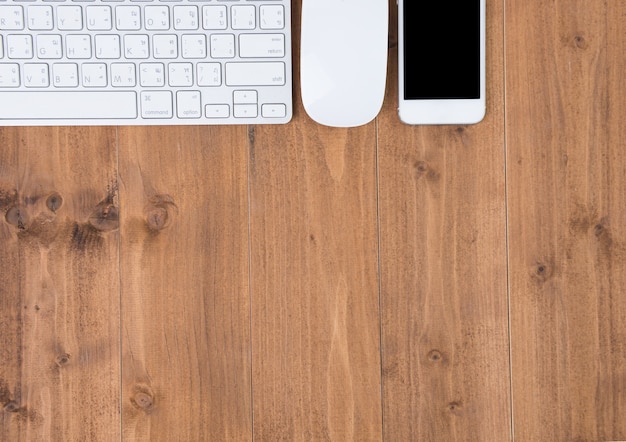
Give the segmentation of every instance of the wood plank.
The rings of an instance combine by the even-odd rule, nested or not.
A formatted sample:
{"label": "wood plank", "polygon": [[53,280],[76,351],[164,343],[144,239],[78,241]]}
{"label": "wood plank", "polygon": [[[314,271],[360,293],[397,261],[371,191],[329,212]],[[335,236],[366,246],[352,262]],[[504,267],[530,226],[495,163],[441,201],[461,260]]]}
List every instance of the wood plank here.
{"label": "wood plank", "polygon": [[[253,364],[254,438],[259,441],[336,440],[381,440],[380,351],[377,263],[375,146],[375,123],[353,129],[337,129],[322,126],[307,118],[297,92],[294,96],[294,119],[289,125],[277,127],[260,126],[250,129],[250,202]],[[294,19],[294,90],[299,91],[299,19]],[[300,1],[293,3],[293,16],[300,17]]]}
{"label": "wood plank", "polygon": [[108,441],[120,437],[120,398],[118,239],[115,130],[110,128],[23,129],[3,129],[6,145],[17,149],[19,160],[15,167],[17,180],[13,183],[18,194],[10,198],[12,206],[8,209],[2,229],[5,237],[9,228],[10,234],[9,247],[12,261],[6,268],[17,273],[19,283],[15,286],[10,275],[1,275],[14,291],[8,297],[10,305],[3,305],[3,319],[9,310],[8,334],[2,336],[8,346],[2,357],[2,392],[4,405],[2,440],[21,440]]}
{"label": "wood plank", "polygon": [[15,399],[19,395],[22,340],[22,303],[20,299],[19,278],[18,231],[13,223],[9,223],[7,219],[15,219],[17,214],[15,208],[18,204],[18,195],[17,191],[19,130],[14,129],[2,128],[0,132],[0,408],[0,440],[18,440],[19,430],[15,412],[21,406]]}
{"label": "wood plank", "polygon": [[359,129],[335,129],[317,126],[300,114],[297,121],[287,128],[256,128],[251,149],[251,178],[252,300],[254,419],[254,434],[256,440],[381,440],[380,372],[375,181],[375,128],[373,124]]}
{"label": "wood plank", "polygon": [[245,127],[148,127],[120,129],[120,163],[122,218],[121,270],[122,274],[123,392],[123,432],[125,440],[159,440],[168,441],[221,440],[238,441],[251,439],[250,299],[249,286],[247,169],[246,158],[247,136]]}
{"label": "wood plank", "polygon": [[[510,440],[510,403],[505,213],[503,55],[503,9],[501,0],[487,3],[487,114],[482,123],[469,126],[408,126],[400,123],[397,113],[397,50],[390,51],[387,96],[378,131],[380,231],[384,429],[385,440],[397,441]],[[397,39],[397,19],[392,8],[392,38]]]}
{"label": "wood plank", "polygon": [[626,112],[626,4],[622,1],[588,2],[580,0],[534,1],[531,8],[526,1],[508,1],[506,10],[507,118],[508,173],[513,384],[515,435],[518,440],[546,441],[563,440],[626,440],[626,299],[623,295],[626,288],[626,215],[624,209],[626,201],[626,132],[624,123]]}

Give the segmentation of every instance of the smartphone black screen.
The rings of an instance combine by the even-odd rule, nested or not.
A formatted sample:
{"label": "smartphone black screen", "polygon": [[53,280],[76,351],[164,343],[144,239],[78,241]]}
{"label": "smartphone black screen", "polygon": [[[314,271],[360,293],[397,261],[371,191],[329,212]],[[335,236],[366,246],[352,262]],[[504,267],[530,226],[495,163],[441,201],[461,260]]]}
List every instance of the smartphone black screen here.
{"label": "smartphone black screen", "polygon": [[409,99],[475,99],[480,97],[480,0],[430,0],[426,1],[412,0],[404,0],[404,98]]}

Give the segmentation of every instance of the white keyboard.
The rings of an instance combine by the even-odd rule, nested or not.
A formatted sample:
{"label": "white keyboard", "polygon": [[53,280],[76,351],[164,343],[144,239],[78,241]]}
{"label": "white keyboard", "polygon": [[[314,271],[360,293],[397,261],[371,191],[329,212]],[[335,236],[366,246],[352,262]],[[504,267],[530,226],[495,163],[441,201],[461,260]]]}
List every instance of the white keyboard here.
{"label": "white keyboard", "polygon": [[165,125],[282,124],[289,122],[292,115],[291,0],[0,0],[0,126],[45,125]]}

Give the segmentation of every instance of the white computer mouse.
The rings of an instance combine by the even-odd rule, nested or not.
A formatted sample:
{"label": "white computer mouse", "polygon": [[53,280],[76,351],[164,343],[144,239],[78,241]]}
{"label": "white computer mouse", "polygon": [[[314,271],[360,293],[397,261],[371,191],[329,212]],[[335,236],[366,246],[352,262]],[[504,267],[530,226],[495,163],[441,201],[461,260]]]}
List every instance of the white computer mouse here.
{"label": "white computer mouse", "polygon": [[336,127],[353,127],[365,124],[374,119],[381,109],[385,93],[388,47],[388,0],[303,0],[302,9],[300,66],[301,72],[301,96],[305,110],[312,119],[321,124]]}

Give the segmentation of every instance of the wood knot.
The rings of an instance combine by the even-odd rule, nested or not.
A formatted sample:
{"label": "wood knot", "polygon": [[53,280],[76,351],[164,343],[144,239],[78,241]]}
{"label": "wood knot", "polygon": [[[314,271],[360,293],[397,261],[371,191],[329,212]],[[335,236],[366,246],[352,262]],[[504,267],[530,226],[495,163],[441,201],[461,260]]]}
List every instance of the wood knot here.
{"label": "wood knot", "polygon": [[443,359],[443,355],[437,350],[433,350],[428,353],[428,360],[433,363],[438,363],[442,361]]}
{"label": "wood knot", "polygon": [[109,201],[101,202],[92,213],[89,218],[89,222],[91,226],[100,231],[111,231],[119,228],[119,208]]}
{"label": "wood knot", "polygon": [[429,170],[428,163],[424,161],[416,161],[414,165],[415,168],[418,173],[421,174],[422,174]]}
{"label": "wood knot", "polygon": [[21,230],[25,230],[28,224],[29,220],[29,215],[26,209],[22,206],[12,206],[6,213],[5,218],[8,223],[16,227]]}
{"label": "wood knot", "polygon": [[460,415],[462,410],[462,406],[460,402],[454,401],[449,403],[447,407],[449,412],[455,415]]}
{"label": "wood knot", "polygon": [[133,398],[137,406],[143,409],[148,409],[152,408],[153,404],[153,398],[149,395],[145,393],[141,392],[135,394],[134,398]]}
{"label": "wood knot", "polygon": [[5,412],[13,413],[17,412],[19,409],[20,408],[18,403],[16,401],[12,400],[5,404],[3,408]]}
{"label": "wood knot", "polygon": [[168,227],[171,223],[172,215],[177,213],[177,208],[171,196],[167,195],[155,195],[149,199],[149,203],[145,209],[145,218],[148,229],[152,232],[158,232]]}
{"label": "wood knot", "polygon": [[609,235],[608,222],[608,221],[607,217],[603,217],[593,228],[593,231],[594,235],[597,239],[601,239],[604,235],[605,236]]}
{"label": "wood knot", "polygon": [[15,204],[18,198],[18,194],[16,190],[12,189],[8,190],[0,186],[0,210],[3,210],[8,207]]}
{"label": "wood knot", "polygon": [[460,126],[451,126],[450,130],[451,136],[459,140],[464,148],[469,146],[468,141],[471,135],[471,131],[469,130],[467,126],[463,126],[459,125]]}
{"label": "wood knot", "polygon": [[427,180],[432,181],[437,181],[439,178],[439,173],[430,167],[430,165],[425,161],[420,160],[415,162],[414,165],[415,172],[415,176],[418,180],[424,176]]}
{"label": "wood knot", "polygon": [[69,363],[70,359],[70,355],[66,353],[65,353],[58,355],[55,360],[56,364],[59,366],[63,366]]}
{"label": "wood knot", "polygon": [[398,362],[395,361],[383,366],[382,375],[384,379],[396,379],[399,375],[400,373],[399,366]]}
{"label": "wood knot", "polygon": [[594,228],[594,234],[596,237],[600,237],[602,235],[605,230],[604,226],[601,224],[597,224]]}
{"label": "wood knot", "polygon": [[146,221],[150,229],[154,231],[158,231],[164,229],[168,223],[169,219],[168,212],[166,208],[162,207],[153,207],[147,211],[146,216]]}
{"label": "wood knot", "polygon": [[576,35],[574,38],[574,43],[577,48],[582,49],[587,49],[588,45],[588,44],[585,38],[581,35]]}
{"label": "wood knot", "polygon": [[62,206],[63,202],[63,199],[57,192],[53,193],[47,198],[46,203],[47,208],[54,213]]}
{"label": "wood knot", "polygon": [[552,277],[553,273],[553,266],[543,262],[537,261],[532,268],[532,275],[535,280],[539,282],[544,283]]}
{"label": "wood knot", "polygon": [[154,407],[154,397],[147,387],[139,386],[135,388],[135,392],[131,399],[131,403],[137,408],[142,410],[145,412],[150,412]]}

